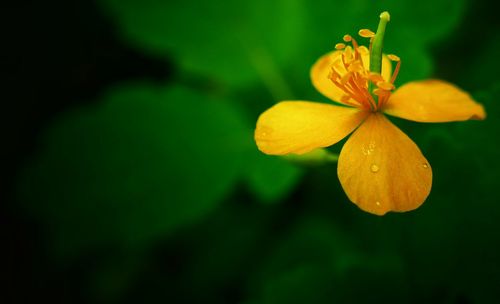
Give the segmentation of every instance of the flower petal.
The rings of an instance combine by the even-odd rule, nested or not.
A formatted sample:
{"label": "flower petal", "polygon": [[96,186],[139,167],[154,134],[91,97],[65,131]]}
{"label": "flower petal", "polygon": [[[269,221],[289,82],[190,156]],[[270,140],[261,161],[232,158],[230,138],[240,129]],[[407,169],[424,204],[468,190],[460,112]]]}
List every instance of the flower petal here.
{"label": "flower petal", "polygon": [[258,119],[255,134],[255,140],[259,149],[266,154],[278,155],[282,155],[290,153],[302,154],[317,148],[330,146],[344,138],[356,128],[368,114],[357,109],[313,102],[301,101],[284,101],[275,105],[263,113]]}
{"label": "flower petal", "polygon": [[472,99],[468,94],[452,84],[439,80],[426,80],[424,81],[411,82],[402,86],[393,93],[384,108],[384,112],[391,115],[410,120],[421,122],[438,122],[461,121],[472,119],[484,119],[486,116],[483,106]]}
{"label": "flower petal", "polygon": [[403,212],[415,209],[422,204],[430,192],[432,181],[432,170],[426,159],[413,141],[381,114],[371,114],[348,140],[342,149],[338,163],[338,176],[343,188],[350,200],[363,210],[378,215],[382,215],[389,211]]}
{"label": "flower petal", "polygon": [[[328,77],[331,71],[332,64],[338,60],[342,60],[341,55],[343,51],[334,51],[324,55],[317,60],[311,69],[310,74],[313,85],[319,92],[328,98],[339,103],[348,104],[341,102],[341,97],[345,95],[343,91],[333,84],[331,80]],[[389,81],[391,74],[391,62],[384,54],[382,66],[382,75],[385,80]],[[368,54],[362,56],[363,66],[368,70],[370,60]],[[346,73],[346,70],[342,67],[341,73]]]}

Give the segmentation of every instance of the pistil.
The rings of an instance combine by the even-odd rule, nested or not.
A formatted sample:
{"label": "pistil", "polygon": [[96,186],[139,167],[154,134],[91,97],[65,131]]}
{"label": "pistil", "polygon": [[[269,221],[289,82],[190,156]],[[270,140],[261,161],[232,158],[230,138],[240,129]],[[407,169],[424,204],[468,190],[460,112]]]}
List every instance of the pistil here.
{"label": "pistil", "polygon": [[373,38],[373,42],[371,50],[370,59],[370,71],[376,73],[381,74],[382,64],[382,56],[383,42],[386,26],[389,21],[390,21],[390,17],[389,13],[385,11],[385,12],[381,13],[379,23],[376,34]]}
{"label": "pistil", "polygon": [[[380,14],[380,19],[376,34],[373,38],[370,49],[370,72],[374,73],[381,74],[382,67],[383,49],[383,41],[385,33],[386,25],[390,21],[390,17],[389,12],[385,11]],[[369,82],[368,87],[370,94],[373,94],[378,106],[379,104],[378,96],[373,91],[374,87],[372,82]]]}

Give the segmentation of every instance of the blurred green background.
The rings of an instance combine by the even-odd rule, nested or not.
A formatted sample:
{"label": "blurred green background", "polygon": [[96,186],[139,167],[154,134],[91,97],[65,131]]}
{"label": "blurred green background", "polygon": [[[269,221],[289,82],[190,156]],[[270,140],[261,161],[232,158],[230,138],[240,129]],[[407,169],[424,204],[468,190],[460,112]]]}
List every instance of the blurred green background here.
{"label": "blurred green background", "polygon": [[[499,22],[492,1],[452,0],[316,0],[133,0],[61,1],[13,1],[4,12],[3,62],[8,75],[4,80],[3,137],[3,195],[0,217],[4,254],[2,273],[6,290],[0,294],[0,303],[32,303],[43,299],[56,303],[493,303],[500,301],[500,168],[498,135],[500,131]],[[456,83],[485,105],[488,120],[441,124],[419,124],[397,119],[392,120],[415,141],[433,166],[433,189],[425,204],[416,211],[380,217],[365,213],[349,202],[337,179],[335,162],[322,166],[302,166],[258,152],[251,136],[258,114],[282,99],[326,101],[310,84],[309,69],[317,58],[332,49],[345,33],[355,34],[360,28],[376,28],[379,13],[386,9],[392,14],[386,35],[385,51],[402,57],[402,68],[397,84],[433,77]],[[338,153],[343,143],[330,148]]]}

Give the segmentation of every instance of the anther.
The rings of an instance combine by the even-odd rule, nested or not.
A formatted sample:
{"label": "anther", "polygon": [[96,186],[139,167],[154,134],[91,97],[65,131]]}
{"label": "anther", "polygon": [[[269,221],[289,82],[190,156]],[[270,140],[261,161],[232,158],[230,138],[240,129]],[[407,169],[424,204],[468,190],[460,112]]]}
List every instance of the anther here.
{"label": "anther", "polygon": [[375,36],[375,33],[368,29],[361,29],[360,31],[359,29],[358,35],[364,38],[371,38]]}
{"label": "anther", "polygon": [[387,56],[389,60],[397,62],[400,61],[400,58],[397,56],[393,54],[388,54]]}
{"label": "anther", "polygon": [[352,39],[353,38],[349,35],[344,35],[343,38],[344,41],[347,42],[351,41]]}
{"label": "anther", "polygon": [[335,45],[335,49],[340,50],[345,48],[347,46],[343,43],[338,43]]}

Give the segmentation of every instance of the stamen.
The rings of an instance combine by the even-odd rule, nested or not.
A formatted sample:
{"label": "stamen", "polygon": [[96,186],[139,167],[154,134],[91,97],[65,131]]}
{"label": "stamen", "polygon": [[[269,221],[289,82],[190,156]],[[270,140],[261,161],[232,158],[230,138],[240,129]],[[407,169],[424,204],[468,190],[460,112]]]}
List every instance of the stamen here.
{"label": "stamen", "polygon": [[388,100],[391,93],[390,91],[386,91],[382,89],[378,88],[377,88],[373,90],[373,92],[378,98],[378,108],[382,108]]}
{"label": "stamen", "polygon": [[354,62],[348,67],[348,71],[354,72],[361,73],[364,71],[364,68],[362,64],[359,60],[358,60]]}
{"label": "stamen", "polygon": [[[373,111],[378,111],[388,100],[391,94],[391,91],[395,89],[394,82],[400,69],[400,58],[393,54],[387,55],[388,59],[397,63],[395,70],[389,82],[381,76],[383,54],[382,49],[383,40],[386,26],[390,19],[388,12],[383,12],[380,16],[380,21],[376,34],[368,29],[361,29],[358,33],[360,37],[369,38],[370,42],[369,49],[365,46],[360,46],[354,38],[347,34],[343,36],[343,42],[335,44],[335,49],[342,50],[341,56],[330,65],[331,70],[328,77],[334,85],[344,92],[340,99],[341,103]],[[365,55],[369,55],[370,65],[369,69],[365,67],[363,60]]]}
{"label": "stamen", "polygon": [[363,104],[363,103],[359,97],[354,93],[344,86],[342,85],[337,81],[333,79],[331,79],[334,85],[336,86],[343,91],[352,98],[355,102],[351,102],[351,100],[345,101],[345,103],[354,107],[362,106]]}
{"label": "stamen", "polygon": [[391,91],[386,91],[381,89],[377,89],[375,90],[380,90],[378,93],[379,103],[378,108],[383,108],[384,106],[387,102],[388,101],[391,94]]}
{"label": "stamen", "polygon": [[397,64],[394,72],[392,75],[390,82],[393,83],[396,79],[399,72],[401,61],[400,57],[397,56],[393,54],[389,54],[388,56],[387,54],[388,59],[392,61],[397,62]]}
{"label": "stamen", "polygon": [[334,71],[330,71],[330,72],[327,77],[329,79],[332,81],[337,81],[335,80],[339,77],[338,76]]}
{"label": "stamen", "polygon": [[339,73],[341,73],[339,72],[345,69],[343,64],[341,60],[339,59],[337,59],[332,65],[332,66],[338,74]]}
{"label": "stamen", "polygon": [[338,43],[335,45],[335,49],[340,50],[345,48],[347,46],[343,43]]}
{"label": "stamen", "polygon": [[355,59],[359,59],[360,57],[358,50],[359,47],[357,41],[353,38],[351,38],[351,42],[353,46],[354,50]]}
{"label": "stamen", "polygon": [[353,49],[349,46],[348,45],[345,49],[344,54],[344,58],[346,62],[346,63],[350,63],[352,60],[353,55],[352,50]]}
{"label": "stamen", "polygon": [[351,77],[353,73],[351,72],[347,72],[345,75],[344,74],[340,80],[340,82],[343,86],[344,85],[348,82]]}
{"label": "stamen", "polygon": [[[372,96],[368,93],[366,84],[366,80],[362,79],[357,76],[361,74],[354,74],[352,78],[350,79],[350,83],[354,91],[358,92],[358,95],[362,96],[361,100],[363,100],[363,104],[373,110],[377,107],[376,106],[375,102]],[[362,81],[364,82],[360,83],[361,79]]]}
{"label": "stamen", "polygon": [[333,62],[330,66],[331,70],[328,76],[332,83],[344,92],[346,96],[342,97],[341,101],[348,105],[355,107],[371,108],[373,111],[374,107],[367,97],[366,83],[366,79],[362,77],[362,84],[359,83],[360,78],[366,72],[360,60],[353,58],[353,55],[359,57],[359,54],[355,48],[354,53],[351,46],[346,46],[342,54],[342,57]]}
{"label": "stamen", "polygon": [[375,36],[375,33],[368,29],[361,29],[360,31],[359,29],[358,35],[364,38],[370,38]]}
{"label": "stamen", "polygon": [[[401,61],[399,61],[401,60],[397,61],[397,63],[394,73],[392,75],[390,82],[393,83],[394,83],[398,75],[400,69]],[[399,57],[398,58],[399,60]]]}
{"label": "stamen", "polygon": [[[342,50],[341,57],[331,64],[331,71],[328,77],[332,82],[336,86],[346,94],[342,96],[340,101],[346,104],[353,105],[376,111],[388,98],[395,87],[393,83],[387,81],[381,76],[382,50],[382,43],[386,24],[390,18],[389,13],[385,12],[380,15],[380,22],[376,34],[368,29],[362,29],[357,33],[362,37],[370,39],[369,49],[365,46],[360,46],[352,36],[347,34],[343,36],[343,42],[335,44],[335,49]],[[370,69],[366,68],[363,62],[363,56],[370,55]],[[389,55],[388,58],[392,61],[399,62],[399,58],[395,55]],[[399,71],[397,66],[393,75]]]}

